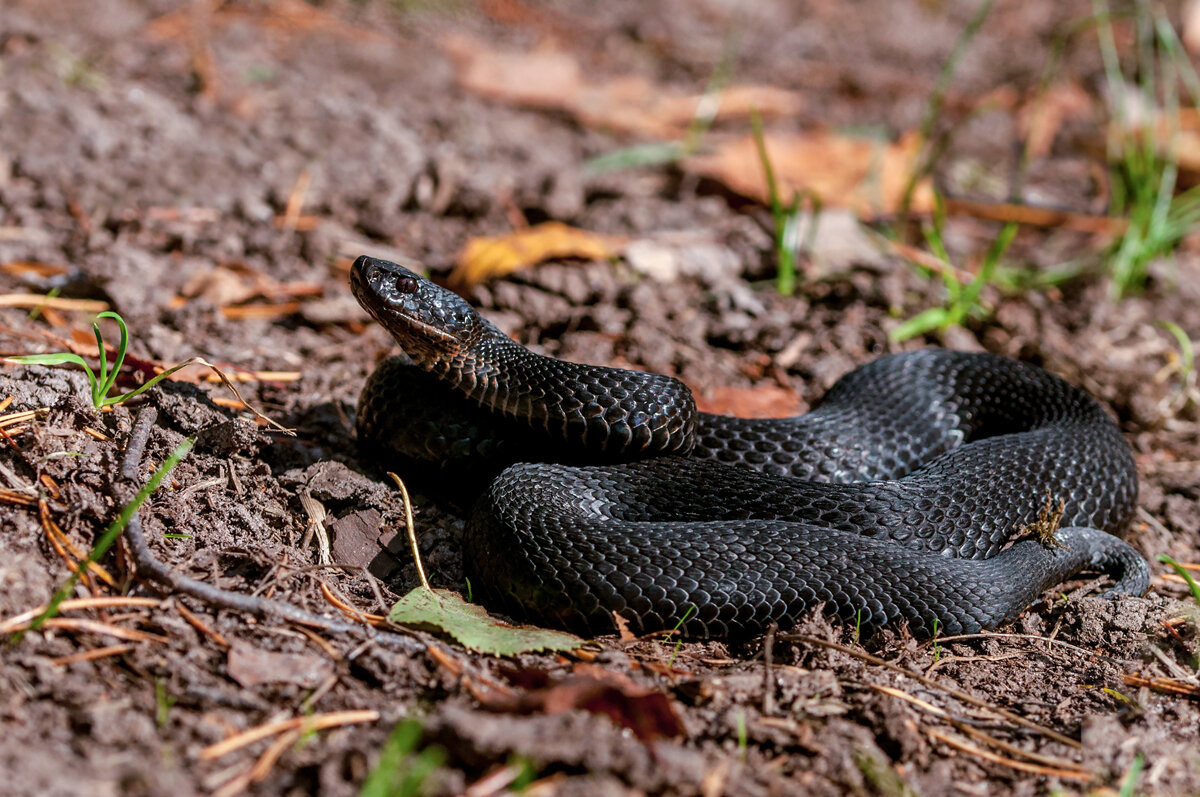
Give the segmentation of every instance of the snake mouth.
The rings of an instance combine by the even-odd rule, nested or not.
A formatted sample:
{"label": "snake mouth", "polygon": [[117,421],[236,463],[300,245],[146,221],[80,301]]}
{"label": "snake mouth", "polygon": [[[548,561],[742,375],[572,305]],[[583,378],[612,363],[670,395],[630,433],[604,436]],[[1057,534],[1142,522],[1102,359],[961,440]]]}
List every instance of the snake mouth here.
{"label": "snake mouth", "polygon": [[[397,341],[403,347],[406,342],[410,341],[416,336],[423,336],[434,341],[455,345],[459,344],[458,339],[452,334],[432,324],[402,313],[394,311],[383,317],[372,312],[372,314]],[[402,324],[404,329],[397,330]]]}

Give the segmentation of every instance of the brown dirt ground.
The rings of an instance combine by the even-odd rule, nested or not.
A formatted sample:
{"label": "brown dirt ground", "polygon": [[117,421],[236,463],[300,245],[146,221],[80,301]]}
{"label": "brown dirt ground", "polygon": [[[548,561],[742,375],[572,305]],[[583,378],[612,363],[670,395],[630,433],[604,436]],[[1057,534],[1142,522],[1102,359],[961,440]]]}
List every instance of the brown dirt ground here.
{"label": "brown dirt ground", "polygon": [[[351,421],[360,384],[391,344],[348,296],[345,265],[362,252],[423,264],[444,276],[467,236],[507,232],[518,214],[674,246],[679,275],[643,277],[627,263],[551,263],[475,290],[473,297],[508,333],[553,356],[672,372],[702,392],[781,385],[802,409],[845,371],[890,349],[887,330],[937,299],[938,288],[895,257],[846,262],[783,299],[769,288],[773,250],[766,214],[670,166],[587,176],[581,165],[631,139],[582,127],[563,113],[512,108],[461,91],[437,38],[454,30],[520,49],[551,39],[577,56],[595,81],[633,72],[682,92],[700,92],[730,41],[736,40],[735,78],[801,91],[805,108],[787,125],[912,129],[969,10],[945,2],[757,3],[742,12],[725,2],[562,4],[326,2],[259,2],[196,3],[174,30],[160,20],[179,6],[163,0],[0,0],[0,264],[30,261],[66,267],[57,277],[0,271],[0,294],[60,289],[63,297],[104,299],[129,321],[136,357],[168,363],[198,355],[245,370],[300,371],[299,380],[244,382],[246,398],[298,433],[283,437],[220,405],[221,386],[171,381],[145,397],[159,412],[139,479],[188,434],[201,440],[143,513],[154,551],[182,574],[334,616],[321,582],[366,612],[406,592],[417,578],[401,537],[402,505],[386,477],[356,454]],[[1184,590],[1160,577],[1147,597],[1111,603],[1071,591],[1047,596],[1012,628],[1079,647],[1001,636],[929,645],[893,633],[874,647],[882,658],[935,677],[935,688],[820,645],[776,640],[767,674],[760,645],[602,641],[593,663],[671,698],[684,734],[646,744],[608,718],[576,709],[555,715],[486,712],[477,698],[503,663],[419,636],[407,652],[349,634],[316,640],[285,623],[212,608],[137,577],[123,551],[105,560],[120,593],[166,598],[159,607],[70,614],[155,634],[93,661],[61,659],[122,642],[87,630],[47,629],[0,648],[0,794],[210,794],[253,767],[268,741],[207,761],[198,751],[240,730],[309,712],[375,708],[379,721],[316,732],[285,746],[249,794],[356,794],[396,721],[418,718],[424,747],[441,746],[446,761],[425,786],[457,793],[509,762],[525,760],[540,792],[740,794],[1033,794],[1117,786],[1140,755],[1139,794],[1200,795],[1200,702],[1126,684],[1126,674],[1191,679],[1188,626],[1164,626]],[[990,296],[995,317],[945,335],[942,345],[990,350],[1031,360],[1085,386],[1112,408],[1135,449],[1143,483],[1132,541],[1145,555],[1200,561],[1200,445],[1196,405],[1182,393],[1163,319],[1200,338],[1200,258],[1195,241],[1158,267],[1144,296],[1113,303],[1101,278],[1086,275],[1047,291]],[[7,411],[50,409],[0,446],[0,488],[41,491],[48,516],[84,551],[117,513],[114,484],[137,407],[95,415],[82,401],[87,385],[77,372],[5,365],[0,376]],[[1030,95],[1055,34],[1089,4],[1000,3],[956,75],[946,120],[963,122],[936,176],[950,189],[972,168],[1005,185],[1019,149],[1012,110],[967,115],[973,101],[1003,86]],[[0,501],[0,619],[40,605],[67,574],[36,508]],[[1026,195],[1089,213],[1105,207],[1084,142],[1096,132],[1096,119],[1066,125],[1054,150],[1033,165]],[[218,293],[177,302],[181,290],[219,264],[316,289],[288,313],[227,319]],[[460,513],[417,495],[422,556],[437,585],[460,590]],[[46,336],[87,330],[86,315],[0,308],[0,349],[9,354],[57,348]],[[1024,229],[1014,251],[1019,261],[1047,267],[1096,245],[1080,232]],[[991,759],[947,744],[976,730],[1090,773],[1090,782],[1045,773],[1062,766],[989,747]],[[356,567],[319,569],[300,496],[316,499],[329,513],[335,561]],[[1099,96],[1102,76],[1093,39],[1067,47],[1061,74]],[[949,695],[952,686],[1082,742],[1077,750]],[[996,226],[955,217],[946,231],[951,250],[966,256],[987,247]],[[302,173],[311,176],[298,226],[278,223]],[[525,655],[517,664],[565,674],[575,659]],[[802,630],[824,639],[850,639],[816,618]]]}

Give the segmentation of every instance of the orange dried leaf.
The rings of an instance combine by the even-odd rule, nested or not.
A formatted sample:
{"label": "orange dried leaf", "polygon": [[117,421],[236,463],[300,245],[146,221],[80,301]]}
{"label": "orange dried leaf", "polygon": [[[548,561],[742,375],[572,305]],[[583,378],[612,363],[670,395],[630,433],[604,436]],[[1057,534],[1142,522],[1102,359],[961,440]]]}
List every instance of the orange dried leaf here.
{"label": "orange dried leaf", "polygon": [[[441,46],[458,64],[458,82],[464,89],[493,100],[535,108],[559,110],[572,114],[584,125],[662,138],[675,138],[683,134],[694,118],[701,103],[715,98],[674,93],[638,75],[622,75],[602,83],[590,82],[576,57],[551,45],[524,52],[495,50],[485,41],[461,33],[442,37]],[[755,109],[764,116],[794,115],[804,106],[800,94],[768,86],[743,85],[726,87],[716,98],[717,118],[746,117]]]}
{"label": "orange dried leaf", "polygon": [[1027,143],[1029,153],[1032,158],[1042,158],[1050,154],[1055,139],[1065,120],[1081,118],[1093,110],[1093,99],[1081,85],[1071,82],[1064,82],[1051,87],[1042,95],[1020,109],[1018,120],[1018,126]]}
{"label": "orange dried leaf", "polygon": [[[851,137],[828,131],[800,133],[767,133],[764,142],[776,179],[779,196],[788,205],[795,193],[813,192],[826,206],[845,207],[864,217],[887,215],[897,211],[921,145],[920,135],[914,132],[906,133],[895,144],[859,137]],[[724,140],[712,153],[686,159],[684,168],[720,181],[735,192],[769,205],[770,195],[757,144],[753,136]],[[919,182],[914,191],[910,207],[914,212],[929,212],[933,206],[932,183],[927,179]]]}
{"label": "orange dried leaf", "polygon": [[500,237],[478,237],[469,240],[458,257],[458,264],[448,280],[454,290],[464,290],[489,279],[506,275],[514,271],[552,259],[575,258],[590,260],[605,260],[618,256],[626,241],[616,237],[603,235],[568,226],[559,222],[546,222],[530,228],[516,231]]}
{"label": "orange dried leaf", "polygon": [[703,412],[751,418],[790,417],[798,414],[805,409],[801,399],[793,392],[768,381],[749,388],[723,386],[710,389],[696,395],[697,408]]}

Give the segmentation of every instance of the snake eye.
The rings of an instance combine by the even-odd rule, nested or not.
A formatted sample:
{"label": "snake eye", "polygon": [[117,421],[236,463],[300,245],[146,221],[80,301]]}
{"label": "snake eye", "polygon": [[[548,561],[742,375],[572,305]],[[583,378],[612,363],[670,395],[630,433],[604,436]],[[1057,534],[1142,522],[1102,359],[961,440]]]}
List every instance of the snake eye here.
{"label": "snake eye", "polygon": [[394,286],[395,290],[401,294],[411,294],[416,292],[418,288],[418,283],[416,279],[408,276],[398,276],[395,281]]}

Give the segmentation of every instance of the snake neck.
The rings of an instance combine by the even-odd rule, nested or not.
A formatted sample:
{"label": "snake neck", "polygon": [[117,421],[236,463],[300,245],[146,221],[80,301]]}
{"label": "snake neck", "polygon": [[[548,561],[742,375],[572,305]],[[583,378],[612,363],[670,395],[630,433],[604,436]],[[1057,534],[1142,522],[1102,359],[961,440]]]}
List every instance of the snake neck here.
{"label": "snake neck", "polygon": [[661,375],[568,362],[537,354],[514,342],[486,319],[479,318],[475,334],[451,356],[418,362],[437,377],[489,411],[518,424],[555,445],[595,455],[629,458],[690,451],[695,443],[695,401],[689,389],[680,381]]}

